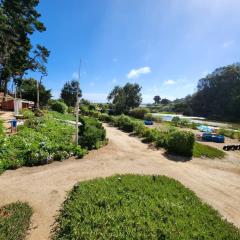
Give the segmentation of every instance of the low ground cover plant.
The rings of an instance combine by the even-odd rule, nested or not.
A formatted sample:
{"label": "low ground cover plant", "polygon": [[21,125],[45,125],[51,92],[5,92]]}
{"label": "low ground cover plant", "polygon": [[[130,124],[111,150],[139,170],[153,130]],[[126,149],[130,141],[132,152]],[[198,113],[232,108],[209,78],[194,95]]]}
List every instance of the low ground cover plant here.
{"label": "low ground cover plant", "polygon": [[221,218],[217,211],[206,204],[202,203],[198,197],[191,191],[175,180],[162,176],[119,175],[112,177],[82,182],[75,186],[65,201],[56,222],[53,236],[53,240],[83,239],[157,239],[180,240],[187,239],[236,240],[240,238],[239,230],[231,224]]}
{"label": "low ground cover plant", "polygon": [[214,158],[218,158],[220,159],[225,157],[225,153],[222,151],[213,147],[196,142],[195,142],[193,150],[193,156],[196,157],[204,157],[214,159]]}
{"label": "low ground cover plant", "polygon": [[65,121],[74,121],[76,120],[76,116],[75,118],[74,114],[70,113],[66,113],[64,114],[54,111],[48,111],[48,115],[52,116],[53,118]]}
{"label": "low ground cover plant", "polygon": [[3,240],[21,240],[25,239],[26,234],[30,224],[30,220],[32,215],[32,210],[27,203],[16,202],[5,206],[1,208],[0,209],[0,239]]}

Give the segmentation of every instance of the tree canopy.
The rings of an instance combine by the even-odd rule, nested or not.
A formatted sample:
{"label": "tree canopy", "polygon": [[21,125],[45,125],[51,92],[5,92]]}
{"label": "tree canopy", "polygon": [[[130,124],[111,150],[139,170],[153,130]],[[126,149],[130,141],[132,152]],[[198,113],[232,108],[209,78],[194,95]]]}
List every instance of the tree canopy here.
{"label": "tree canopy", "polygon": [[[30,101],[34,101],[36,104],[37,98],[37,80],[36,80],[32,78],[28,78],[30,79],[25,79],[22,81],[21,88],[20,87],[22,98]],[[41,82],[39,85],[39,102],[40,106],[46,106],[51,98],[52,97],[51,92],[51,90],[47,90],[43,84]]]}
{"label": "tree canopy", "polygon": [[161,98],[161,97],[157,95],[156,97],[155,95],[153,99],[155,104],[160,104]]}
{"label": "tree canopy", "polygon": [[45,75],[47,74],[45,64],[50,53],[44,46],[38,45],[35,48],[31,43],[30,37],[35,31],[42,32],[46,30],[46,29],[43,23],[39,21],[40,15],[36,9],[39,3],[39,0],[0,0],[0,75],[0,89],[6,93],[7,89],[7,84],[11,79],[19,85],[20,85],[23,78],[27,71],[38,71]]}
{"label": "tree canopy", "polygon": [[108,96],[108,101],[110,101],[113,105],[114,110],[116,114],[118,114],[128,112],[132,109],[139,106],[140,105],[142,101],[141,88],[138,84],[134,83],[136,84],[127,83],[124,87],[116,86],[114,88]]}
{"label": "tree canopy", "polygon": [[204,78],[200,79],[198,85],[198,90],[192,97],[190,101],[190,105],[194,114],[208,117],[212,118],[228,120],[238,120],[239,122],[240,116],[240,64],[234,64],[232,65],[216,69],[213,73],[208,75]]}
{"label": "tree canopy", "polygon": [[79,90],[79,85],[78,81],[74,80],[68,82],[66,82],[63,87],[61,91],[61,97],[67,106],[70,106],[75,107],[77,99],[76,96],[77,96],[77,92],[79,92],[79,97],[83,96],[82,95],[82,93],[80,89]]}

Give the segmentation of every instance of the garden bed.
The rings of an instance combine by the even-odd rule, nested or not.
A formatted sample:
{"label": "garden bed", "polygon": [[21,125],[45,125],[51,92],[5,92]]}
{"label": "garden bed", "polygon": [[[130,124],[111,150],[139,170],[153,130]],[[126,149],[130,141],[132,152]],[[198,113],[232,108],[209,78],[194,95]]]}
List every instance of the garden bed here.
{"label": "garden bed", "polygon": [[206,204],[202,203],[194,193],[175,180],[162,176],[149,176],[126,175],[122,176],[116,176],[104,179],[100,179],[82,182],[72,190],[64,203],[61,211],[56,223],[53,239],[57,240],[78,239],[166,239],[174,240],[179,239],[200,239],[223,240],[223,239],[234,240],[240,239],[240,235],[239,230],[229,223],[221,218],[217,211],[216,211]]}

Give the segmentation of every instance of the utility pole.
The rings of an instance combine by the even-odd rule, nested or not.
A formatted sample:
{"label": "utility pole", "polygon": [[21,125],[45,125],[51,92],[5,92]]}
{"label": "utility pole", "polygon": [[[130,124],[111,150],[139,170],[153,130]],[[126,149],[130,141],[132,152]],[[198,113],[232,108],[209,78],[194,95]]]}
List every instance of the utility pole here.
{"label": "utility pole", "polygon": [[41,76],[40,81],[41,82],[37,81],[37,109],[41,108],[40,107],[40,103],[39,105],[40,99],[39,94],[40,96],[39,91],[39,89],[43,76]]}
{"label": "utility pole", "polygon": [[79,126],[79,110],[80,98],[79,94],[80,96],[80,78],[81,64],[81,60],[80,63],[78,75],[78,79],[77,82],[78,82],[77,86],[76,101],[76,145],[78,145],[78,141],[79,137],[78,138],[79,128],[78,130]]}

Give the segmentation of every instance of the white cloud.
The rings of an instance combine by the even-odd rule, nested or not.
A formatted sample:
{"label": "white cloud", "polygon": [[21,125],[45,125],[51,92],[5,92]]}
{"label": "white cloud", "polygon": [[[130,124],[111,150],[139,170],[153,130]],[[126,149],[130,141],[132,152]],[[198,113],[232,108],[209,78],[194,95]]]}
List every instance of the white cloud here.
{"label": "white cloud", "polygon": [[234,41],[233,40],[229,40],[229,41],[224,42],[222,46],[225,48],[227,48],[231,47],[234,43]]}
{"label": "white cloud", "polygon": [[144,67],[137,69],[133,69],[127,74],[127,78],[130,79],[134,78],[138,78],[140,75],[145,74],[151,73],[151,68],[149,67]]}
{"label": "white cloud", "polygon": [[170,79],[168,80],[167,80],[163,83],[166,85],[172,85],[176,84],[176,81]]}
{"label": "white cloud", "polygon": [[95,84],[94,82],[90,82],[90,84],[88,84],[92,87],[96,85]]}

